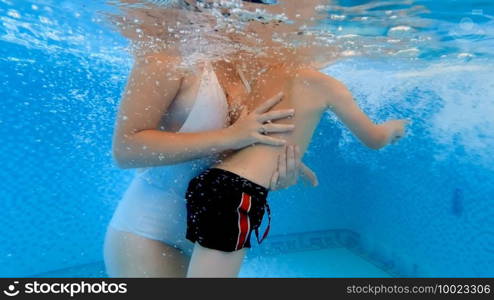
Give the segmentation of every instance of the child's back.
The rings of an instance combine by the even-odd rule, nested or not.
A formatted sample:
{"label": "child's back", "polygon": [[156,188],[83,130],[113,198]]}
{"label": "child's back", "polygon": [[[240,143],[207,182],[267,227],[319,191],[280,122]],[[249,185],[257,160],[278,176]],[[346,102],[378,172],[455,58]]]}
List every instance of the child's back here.
{"label": "child's back", "polygon": [[[257,80],[251,98],[248,102],[251,107],[256,107],[265,99],[275,95],[282,91],[284,95],[283,99],[274,109],[295,108],[295,114],[293,120],[284,120],[279,123],[291,123],[295,124],[295,130],[287,134],[278,134],[290,144],[295,144],[299,146],[302,154],[306,150],[311,140],[313,133],[326,109],[330,108],[348,128],[367,146],[374,149],[378,149],[397,139],[403,135],[405,120],[394,120],[378,125],[374,124],[360,109],[345,86],[333,78],[314,70],[289,70],[279,66],[263,74]],[[238,151],[230,155],[215,167],[232,172],[267,188],[278,164],[277,160],[281,151],[280,147],[276,147],[261,145],[255,145]]]}

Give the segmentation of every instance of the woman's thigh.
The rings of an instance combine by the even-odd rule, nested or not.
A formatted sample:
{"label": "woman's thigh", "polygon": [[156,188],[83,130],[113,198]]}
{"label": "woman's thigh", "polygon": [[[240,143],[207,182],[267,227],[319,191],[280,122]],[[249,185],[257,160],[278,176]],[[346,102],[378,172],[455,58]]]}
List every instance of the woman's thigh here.
{"label": "woman's thigh", "polygon": [[195,243],[187,274],[187,277],[237,277],[241,267],[245,254],[246,248],[236,251],[230,252],[226,252],[207,248]]}
{"label": "woman's thigh", "polygon": [[105,265],[108,276],[113,277],[135,277],[139,278],[148,277],[185,277],[190,259],[183,251],[159,241],[150,239],[131,233],[117,230],[113,228],[109,227],[105,236],[104,255]]}

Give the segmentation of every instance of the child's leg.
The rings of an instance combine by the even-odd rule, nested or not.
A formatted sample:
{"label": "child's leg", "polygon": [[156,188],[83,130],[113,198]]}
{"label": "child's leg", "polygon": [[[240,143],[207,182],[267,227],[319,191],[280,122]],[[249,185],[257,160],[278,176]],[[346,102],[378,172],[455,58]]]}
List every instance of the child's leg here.
{"label": "child's leg", "polygon": [[245,247],[237,251],[227,252],[206,248],[200,245],[196,241],[186,277],[237,277],[243,260],[245,255]]}
{"label": "child's leg", "polygon": [[187,218],[187,225],[186,238],[194,243],[194,247],[188,270],[187,277],[237,277],[246,252],[245,248],[250,248],[250,240],[252,231],[256,230],[256,236],[264,214],[264,209],[267,205],[268,190],[264,187],[252,182],[229,171],[214,168],[207,170],[190,181],[186,196]]}

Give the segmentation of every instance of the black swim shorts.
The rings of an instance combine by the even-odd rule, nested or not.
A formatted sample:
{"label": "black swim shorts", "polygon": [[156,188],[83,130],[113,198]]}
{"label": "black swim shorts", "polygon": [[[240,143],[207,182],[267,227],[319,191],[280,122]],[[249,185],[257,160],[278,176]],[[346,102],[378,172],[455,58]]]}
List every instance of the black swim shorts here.
{"label": "black swim shorts", "polygon": [[[267,236],[270,226],[270,212],[267,200],[268,190],[261,186],[233,173],[222,169],[213,168],[207,170],[190,181],[186,195],[187,217],[187,225],[186,238],[193,242],[197,242],[204,247],[229,252],[251,247],[250,241],[251,233],[254,229],[259,244]],[[263,237],[259,239],[258,229],[261,224],[265,209],[267,209],[269,222]]]}

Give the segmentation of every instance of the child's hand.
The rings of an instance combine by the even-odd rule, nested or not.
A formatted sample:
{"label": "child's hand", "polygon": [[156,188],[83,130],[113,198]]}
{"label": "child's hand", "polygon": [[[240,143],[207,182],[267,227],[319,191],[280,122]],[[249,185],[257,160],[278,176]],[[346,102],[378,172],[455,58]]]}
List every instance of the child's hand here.
{"label": "child's hand", "polygon": [[384,126],[388,131],[389,135],[388,139],[389,143],[393,144],[395,143],[405,135],[405,128],[410,122],[411,121],[405,119],[402,119],[398,120],[390,120],[380,125]]}

